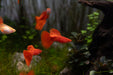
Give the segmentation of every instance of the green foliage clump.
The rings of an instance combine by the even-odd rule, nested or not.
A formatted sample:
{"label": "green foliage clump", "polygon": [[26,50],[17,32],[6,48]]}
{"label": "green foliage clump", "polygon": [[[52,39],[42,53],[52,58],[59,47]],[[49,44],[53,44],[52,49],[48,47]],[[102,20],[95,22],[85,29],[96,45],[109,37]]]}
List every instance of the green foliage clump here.
{"label": "green foliage clump", "polygon": [[82,35],[86,36],[85,37],[86,42],[87,40],[87,44],[91,43],[92,39],[92,35],[94,31],[99,23],[99,12],[93,12],[92,14],[88,15],[89,20],[89,24],[88,22],[86,30],[81,30]]}
{"label": "green foliage clump", "polygon": [[73,51],[69,53],[70,59],[68,61],[68,66],[70,67],[73,74],[71,75],[75,74],[82,75],[88,71],[90,67],[90,63],[89,59],[90,53],[88,50],[88,45],[91,43],[92,39],[92,35],[94,31],[99,23],[99,12],[93,12],[92,14],[88,15],[89,21],[89,23],[87,25],[86,30],[81,30],[81,33],[72,32],[72,38],[74,45]]}
{"label": "green foliage clump", "polygon": [[69,68],[71,68],[72,75],[76,74],[79,75],[84,75],[84,73],[88,70],[89,66],[89,64],[87,64],[89,55],[91,54],[89,53],[87,45],[85,41],[85,37],[80,33],[72,32],[73,41],[74,45],[74,49],[73,47],[72,50],[69,54],[69,58],[70,57],[68,61],[67,62]]}
{"label": "green foliage clump", "polygon": [[[84,75],[84,73],[89,72],[89,75],[112,75],[113,73],[113,68],[112,64],[113,66],[112,60],[108,59],[107,59],[103,56],[92,62],[89,59],[90,54],[88,49],[88,45],[91,43],[92,39],[92,35],[94,31],[99,23],[99,13],[97,12],[93,12],[92,14],[88,15],[89,19],[89,23],[87,25],[86,30],[81,30],[81,33],[72,32],[73,40],[75,47],[73,48],[73,52],[72,52],[69,54],[70,58],[68,62],[70,64],[68,64],[71,69],[72,73],[79,75]],[[89,70],[92,68],[94,70]]]}

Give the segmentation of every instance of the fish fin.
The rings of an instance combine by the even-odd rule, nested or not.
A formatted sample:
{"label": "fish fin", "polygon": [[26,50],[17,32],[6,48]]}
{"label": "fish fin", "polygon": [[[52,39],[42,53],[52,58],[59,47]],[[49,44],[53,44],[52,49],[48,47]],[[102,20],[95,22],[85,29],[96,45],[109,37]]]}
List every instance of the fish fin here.
{"label": "fish fin", "polygon": [[61,36],[60,32],[56,29],[52,28],[51,30],[50,28],[50,37],[54,37]]}
{"label": "fish fin", "polygon": [[27,66],[29,66],[31,62],[32,58],[33,55],[29,52],[25,50],[23,52],[24,56]]}
{"label": "fish fin", "polygon": [[31,52],[33,52],[33,55],[37,55],[41,53],[43,51],[39,49],[35,49]]}
{"label": "fish fin", "polygon": [[30,72],[29,71],[27,75],[35,75],[34,71],[32,69]]}
{"label": "fish fin", "polygon": [[43,47],[47,49],[48,48],[52,45],[53,41],[54,42],[50,36],[50,35],[47,31],[43,31],[41,34],[41,42]]}
{"label": "fish fin", "polygon": [[38,16],[35,17],[36,23],[35,29],[38,30],[42,30],[42,29],[46,23],[46,21],[48,18],[51,11],[50,7],[49,9],[48,7],[47,10],[43,12],[42,13],[39,18]]}
{"label": "fish fin", "polygon": [[27,47],[27,51],[31,53],[33,55],[37,55],[41,53],[42,51],[42,50],[34,48],[34,46],[32,45],[28,45]]}
{"label": "fish fin", "polygon": [[37,20],[35,28],[37,30],[42,30],[42,29],[46,23],[46,20]]}
{"label": "fish fin", "polygon": [[67,43],[72,41],[72,40],[63,36],[59,36],[55,38],[54,37],[54,41],[56,41],[62,43]]}
{"label": "fish fin", "polygon": [[33,45],[28,45],[27,47],[27,51],[28,50],[34,49]]}
{"label": "fish fin", "polygon": [[35,16],[36,23],[37,21],[38,20],[41,18],[39,16]]}
{"label": "fish fin", "polygon": [[3,24],[3,19],[4,18],[0,17],[0,24]]}
{"label": "fish fin", "polygon": [[48,11],[46,11],[42,12],[42,13],[39,18],[41,19],[39,20],[47,20],[49,16],[47,12]]}
{"label": "fish fin", "polygon": [[42,19],[45,20],[43,19],[47,20],[49,16],[50,12],[51,14],[51,9],[49,8],[47,8],[46,11],[43,11],[40,16],[39,19]]}

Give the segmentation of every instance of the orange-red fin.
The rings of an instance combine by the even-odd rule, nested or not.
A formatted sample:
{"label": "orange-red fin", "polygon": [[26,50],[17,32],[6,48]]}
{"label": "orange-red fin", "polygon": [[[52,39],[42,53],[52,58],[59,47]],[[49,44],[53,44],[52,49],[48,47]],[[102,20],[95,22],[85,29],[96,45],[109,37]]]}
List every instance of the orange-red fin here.
{"label": "orange-red fin", "polygon": [[31,62],[32,58],[33,55],[29,52],[25,50],[23,52],[24,56],[27,66],[29,66]]}
{"label": "orange-red fin", "polygon": [[39,49],[35,49],[31,52],[33,52],[33,55],[38,55],[43,51]]}
{"label": "orange-red fin", "polygon": [[36,24],[40,18],[41,17],[35,16]]}
{"label": "orange-red fin", "polygon": [[39,17],[37,16],[35,17],[36,21],[36,24],[35,29],[38,30],[42,30],[42,29],[46,23],[46,21],[48,18],[51,11],[50,7],[49,9],[48,7],[47,10],[43,12],[42,13]]}
{"label": "orange-red fin", "polygon": [[28,50],[34,49],[33,45],[28,45],[27,47],[27,51]]}
{"label": "orange-red fin", "polygon": [[43,31],[41,34],[41,42],[43,47],[47,49],[48,48],[52,45],[53,41],[54,42],[50,36],[50,35],[47,31]]}
{"label": "orange-red fin", "polygon": [[54,37],[61,36],[60,32],[56,29],[52,28],[51,30],[50,28],[50,37]]}
{"label": "orange-red fin", "polygon": [[45,20],[49,18],[49,14],[51,13],[51,9],[49,8],[47,8],[46,11],[42,12],[41,16],[40,14],[40,19],[45,19]]}
{"label": "orange-red fin", "polygon": [[4,18],[0,17],[0,24],[3,24],[3,19]]}
{"label": "orange-red fin", "polygon": [[72,41],[72,40],[61,35],[59,31],[56,29],[52,28],[51,30],[50,28],[50,37],[54,39],[52,40],[62,43],[67,43]]}
{"label": "orange-red fin", "polygon": [[34,71],[32,69],[30,72],[29,71],[27,75],[35,75]]}
{"label": "orange-red fin", "polygon": [[72,41],[72,40],[63,36],[59,36],[55,38],[54,37],[54,41],[56,41],[62,43],[67,43]]}
{"label": "orange-red fin", "polygon": [[49,16],[47,13],[47,11],[46,11],[42,12],[42,13],[39,18],[41,20],[47,20]]}
{"label": "orange-red fin", "polygon": [[38,30],[42,30],[42,29],[46,23],[46,20],[41,20],[37,19],[36,22],[36,24],[35,29]]}
{"label": "orange-red fin", "polygon": [[37,55],[41,53],[42,51],[42,50],[34,48],[34,46],[32,45],[28,45],[27,47],[27,51],[31,53],[33,55]]}
{"label": "orange-red fin", "polygon": [[49,8],[47,8],[46,11],[42,12],[41,16],[40,14],[40,19],[45,19],[45,20],[49,18],[49,14],[51,13],[51,9]]}

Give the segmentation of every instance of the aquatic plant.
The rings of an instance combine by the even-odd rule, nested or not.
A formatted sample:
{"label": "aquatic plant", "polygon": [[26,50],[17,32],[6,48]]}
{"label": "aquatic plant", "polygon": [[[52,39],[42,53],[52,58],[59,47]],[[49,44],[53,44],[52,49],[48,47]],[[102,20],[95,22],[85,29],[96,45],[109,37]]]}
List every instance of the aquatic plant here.
{"label": "aquatic plant", "polygon": [[87,44],[90,44],[92,41],[92,35],[93,33],[100,21],[99,18],[99,12],[95,11],[97,12],[93,12],[92,14],[88,15],[89,20],[89,24],[88,22],[86,30],[81,30],[82,35],[86,36],[85,37],[86,42],[87,40]]}
{"label": "aquatic plant", "polygon": [[89,23],[87,25],[86,30],[81,30],[81,33],[74,32],[70,33],[73,35],[71,36],[74,46],[73,45],[72,50],[69,54],[70,59],[66,62],[68,62],[68,66],[71,70],[71,74],[72,73],[71,75],[77,74],[79,75],[83,75],[87,73],[87,72],[90,68],[91,65],[89,59],[90,53],[88,49],[88,45],[91,43],[92,39],[92,35],[95,29],[99,22],[99,12],[93,12],[93,13],[88,15],[89,21]]}

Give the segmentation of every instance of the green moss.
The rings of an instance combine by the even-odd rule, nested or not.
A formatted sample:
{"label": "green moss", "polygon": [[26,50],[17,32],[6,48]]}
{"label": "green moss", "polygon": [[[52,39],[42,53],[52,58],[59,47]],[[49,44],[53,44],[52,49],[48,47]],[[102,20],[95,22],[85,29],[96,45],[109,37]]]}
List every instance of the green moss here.
{"label": "green moss", "polygon": [[35,67],[35,71],[36,75],[44,75],[42,74],[51,75],[58,75],[60,71],[64,68],[65,65],[64,65],[67,58],[67,54],[68,52],[67,48],[61,49],[57,49],[51,48],[45,51],[44,49],[43,52],[41,55],[42,59],[39,64]]}

